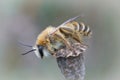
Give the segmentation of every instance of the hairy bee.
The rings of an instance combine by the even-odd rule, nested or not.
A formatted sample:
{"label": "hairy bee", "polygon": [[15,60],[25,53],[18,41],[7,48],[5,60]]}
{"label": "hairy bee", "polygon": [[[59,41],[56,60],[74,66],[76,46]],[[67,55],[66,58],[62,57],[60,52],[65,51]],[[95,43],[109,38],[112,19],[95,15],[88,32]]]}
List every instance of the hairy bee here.
{"label": "hairy bee", "polygon": [[50,27],[48,27],[39,34],[36,41],[35,45],[31,51],[27,51],[29,52],[23,54],[23,55],[33,51],[35,51],[36,55],[40,57],[40,55],[42,59],[44,55],[44,54],[43,50],[46,49],[53,55],[55,55],[55,49],[58,48],[54,45],[59,45],[55,43],[60,43],[64,44],[67,48],[73,49],[71,46],[71,45],[68,39],[69,37],[72,38],[82,44],[83,40],[82,42],[82,38],[83,36],[87,36],[91,35],[92,32],[91,31],[88,25],[87,27],[84,23],[80,22],[82,23],[79,23],[75,21],[74,20],[80,16],[78,16],[73,18],[72,18],[64,22],[64,23],[57,27],[48,26]]}

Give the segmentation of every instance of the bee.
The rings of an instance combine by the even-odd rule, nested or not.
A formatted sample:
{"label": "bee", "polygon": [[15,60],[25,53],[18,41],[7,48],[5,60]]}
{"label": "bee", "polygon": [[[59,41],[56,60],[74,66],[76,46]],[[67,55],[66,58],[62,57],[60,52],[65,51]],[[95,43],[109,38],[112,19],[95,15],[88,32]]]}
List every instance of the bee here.
{"label": "bee", "polygon": [[66,47],[72,50],[74,49],[71,46],[71,44],[68,39],[69,37],[72,38],[82,44],[83,44],[83,41],[82,40],[83,36],[90,36],[92,33],[90,27],[85,25],[85,24],[81,22],[81,23],[76,22],[75,19],[81,16],[77,16],[75,17],[70,19],[64,22],[64,23],[57,27],[50,26],[48,27],[39,34],[36,41],[35,45],[32,50],[29,51],[23,54],[24,55],[30,52],[35,51],[35,54],[39,57],[41,56],[42,59],[44,55],[44,49],[47,49],[51,55],[55,55],[56,46],[54,45],[58,45],[54,43],[62,43],[63,46],[63,43]]}

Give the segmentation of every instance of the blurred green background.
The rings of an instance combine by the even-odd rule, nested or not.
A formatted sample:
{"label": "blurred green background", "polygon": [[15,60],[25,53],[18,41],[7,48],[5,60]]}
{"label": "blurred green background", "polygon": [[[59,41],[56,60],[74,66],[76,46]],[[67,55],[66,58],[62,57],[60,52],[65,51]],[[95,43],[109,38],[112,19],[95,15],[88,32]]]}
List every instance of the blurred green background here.
{"label": "blurred green background", "polygon": [[34,45],[36,39],[38,34],[45,28],[50,25],[54,26],[58,26],[66,20],[70,18],[74,17],[78,15],[84,15],[84,16],[76,20],[78,21],[82,21],[90,26],[93,32],[92,38],[88,40],[87,43],[89,46],[85,54],[86,73],[85,80],[120,80],[120,53],[119,55],[120,49],[119,50],[120,44],[120,38],[119,34],[120,28],[120,4],[119,6],[120,1],[118,0],[65,0],[0,0],[0,54],[0,80],[65,80],[58,67],[55,58],[51,57],[47,58],[45,58],[42,60],[37,58],[34,53],[29,54],[25,56],[23,56],[20,54],[30,49],[19,45],[17,44],[17,40],[18,40],[26,44]]}

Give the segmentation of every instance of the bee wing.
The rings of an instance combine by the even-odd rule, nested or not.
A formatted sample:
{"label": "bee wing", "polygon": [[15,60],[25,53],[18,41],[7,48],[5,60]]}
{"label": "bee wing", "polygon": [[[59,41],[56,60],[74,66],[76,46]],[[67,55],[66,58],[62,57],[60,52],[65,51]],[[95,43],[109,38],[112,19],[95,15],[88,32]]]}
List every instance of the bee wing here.
{"label": "bee wing", "polygon": [[77,16],[72,18],[71,18],[66,21],[59,26],[63,26],[68,23],[75,20],[76,19],[80,17],[80,15]]}
{"label": "bee wing", "polygon": [[78,15],[78,16],[71,18],[66,21],[57,27],[54,31],[50,33],[50,35],[54,34],[59,28],[72,21],[73,21],[81,16],[82,15]]}

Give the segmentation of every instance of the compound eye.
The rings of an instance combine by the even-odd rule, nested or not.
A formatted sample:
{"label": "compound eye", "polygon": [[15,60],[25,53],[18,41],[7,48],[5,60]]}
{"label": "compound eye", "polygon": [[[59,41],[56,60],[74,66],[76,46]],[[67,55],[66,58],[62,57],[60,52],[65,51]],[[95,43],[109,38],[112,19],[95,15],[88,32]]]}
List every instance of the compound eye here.
{"label": "compound eye", "polygon": [[44,55],[43,51],[44,47],[39,45],[37,45],[39,54],[41,57],[42,59]]}

